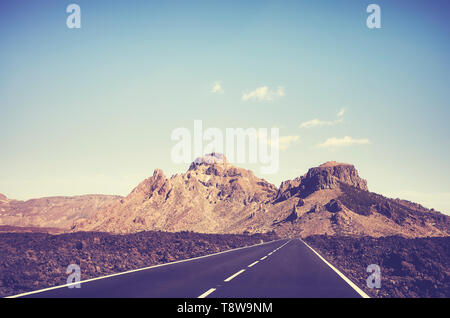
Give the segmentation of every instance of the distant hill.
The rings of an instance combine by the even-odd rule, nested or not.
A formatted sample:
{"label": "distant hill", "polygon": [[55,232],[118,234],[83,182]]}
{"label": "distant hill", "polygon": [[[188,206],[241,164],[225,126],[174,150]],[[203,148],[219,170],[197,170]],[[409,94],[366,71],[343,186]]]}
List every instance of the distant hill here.
{"label": "distant hill", "polygon": [[52,228],[52,231],[67,230],[73,225],[74,221],[92,217],[99,209],[104,207],[121,198],[120,196],[102,195],[87,195],[68,197],[51,197],[27,200],[28,201],[21,201],[9,199],[4,195],[0,195],[0,225],[16,227],[15,231],[19,231],[21,227],[36,228],[34,231],[38,230],[37,228]]}

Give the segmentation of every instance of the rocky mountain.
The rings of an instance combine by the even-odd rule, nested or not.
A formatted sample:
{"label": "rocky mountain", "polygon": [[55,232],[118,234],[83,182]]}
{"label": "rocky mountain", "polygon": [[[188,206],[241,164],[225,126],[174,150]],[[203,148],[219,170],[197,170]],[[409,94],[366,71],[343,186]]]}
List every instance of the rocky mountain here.
{"label": "rocky mountain", "polygon": [[305,175],[289,181],[282,182],[277,195],[276,201],[279,202],[287,199],[293,196],[303,197],[304,198],[317,191],[327,189],[334,189],[339,188],[342,183],[347,184],[356,188],[368,191],[367,183],[365,179],[360,178],[357,171],[353,165],[331,161],[317,167],[309,169],[309,171]]}
{"label": "rocky mountain", "polygon": [[0,193],[0,204],[7,203],[9,201],[7,197],[4,195]]}
{"label": "rocky mountain", "polygon": [[77,221],[73,227],[72,231],[103,231],[117,233],[130,233],[144,230],[181,231],[185,230],[206,233],[219,233],[266,232],[274,230],[281,236],[307,236],[315,234],[340,235],[368,235],[376,237],[392,235],[401,235],[407,237],[446,236],[450,234],[450,217],[407,201],[386,198],[382,196],[368,191],[367,182],[361,178],[353,165],[343,163],[331,162],[312,168],[303,176],[283,182],[278,189],[266,181],[255,176],[251,171],[236,167],[228,163],[222,155],[212,153],[194,161],[186,173],[167,178],[161,170],[155,170],[153,176],[143,181],[126,197],[98,210],[93,217]]}
{"label": "rocky mountain", "polygon": [[353,165],[331,161],[310,169],[302,176],[282,182],[279,188],[263,179],[257,177],[251,171],[231,165],[222,154],[213,153],[195,160],[186,172],[168,177],[160,170],[156,169],[151,177],[143,181],[126,197],[99,195],[42,198],[25,201],[12,200],[0,194],[0,231],[28,232],[101,231],[115,233],[132,233],[145,230],[178,231],[193,231],[203,233],[257,233],[275,231],[281,236],[307,236],[316,234],[339,235],[367,235],[376,237],[394,235],[409,237],[446,236],[450,234],[450,217],[412,202],[384,197],[378,194],[369,192],[366,180],[362,179]]}
{"label": "rocky mountain", "polygon": [[39,231],[39,228],[44,229],[52,229],[48,232],[57,232],[67,230],[72,226],[75,220],[90,218],[100,209],[121,198],[120,196],[104,195],[86,195],[70,197],[49,197],[22,201],[9,199],[4,195],[0,194],[0,226],[9,226],[2,228],[12,231]]}
{"label": "rocky mountain", "polygon": [[266,181],[255,176],[251,171],[236,167],[228,163],[225,157],[214,153],[197,159],[191,165],[187,172],[167,178],[161,170],[155,170],[153,176],[140,183],[128,196],[97,212],[94,218],[78,222],[72,230],[101,231],[120,233],[126,233],[152,229],[175,232],[186,230],[207,233],[232,233],[243,232],[242,223],[258,214],[263,213],[265,207],[272,202],[277,192],[276,187]]}
{"label": "rocky mountain", "polygon": [[353,165],[332,162],[328,162],[318,167],[312,168],[303,176],[282,183],[272,208],[273,214],[279,216],[273,226],[280,235],[305,236],[318,234],[337,235],[367,235],[376,237],[392,235],[401,235],[407,237],[445,236],[450,234],[450,217],[433,210],[429,210],[420,205],[403,200],[387,198],[375,193],[369,192],[366,181],[360,178],[357,171]]}

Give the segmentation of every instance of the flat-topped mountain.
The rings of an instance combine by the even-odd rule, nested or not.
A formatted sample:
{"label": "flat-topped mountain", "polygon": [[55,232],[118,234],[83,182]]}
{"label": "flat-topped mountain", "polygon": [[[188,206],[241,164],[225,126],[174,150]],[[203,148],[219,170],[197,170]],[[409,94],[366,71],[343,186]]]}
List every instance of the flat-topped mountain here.
{"label": "flat-topped mountain", "polygon": [[450,217],[424,208],[419,205],[407,204],[403,201],[391,199],[369,192],[366,180],[362,179],[353,165],[331,161],[308,170],[306,174],[297,178],[283,182],[278,189],[266,181],[255,176],[251,171],[230,165],[222,154],[213,154],[196,159],[185,173],[167,178],[161,170],[155,170],[153,176],[145,180],[132,191],[127,197],[97,212],[93,218],[77,222],[72,230],[103,231],[121,233],[135,232],[146,230],[179,231],[185,230],[209,233],[220,233],[265,232],[274,230],[282,236],[306,236],[314,234],[337,234],[381,236],[399,234],[407,237],[448,235],[450,231]]}
{"label": "flat-topped mountain", "polygon": [[284,235],[305,236],[317,234],[340,235],[364,235],[375,236],[402,235],[406,237],[442,236],[450,235],[450,217],[407,201],[387,198],[375,193],[369,192],[366,180],[362,179],[353,165],[331,161],[310,169],[306,174],[295,179],[282,182],[278,191],[272,210],[278,210],[274,215],[279,214],[274,225],[277,232]]}
{"label": "flat-topped mountain", "polygon": [[69,198],[44,198],[25,202],[10,200],[4,196],[0,197],[0,225],[55,227],[73,231],[99,231],[115,233],[132,233],[147,230],[176,231],[192,231],[204,233],[257,233],[275,231],[281,236],[307,236],[315,234],[340,235],[367,235],[375,237],[393,235],[409,237],[446,236],[450,234],[450,217],[412,202],[398,199],[391,199],[369,191],[366,180],[362,179],[353,165],[331,161],[310,169],[305,174],[294,179],[282,182],[279,188],[263,179],[256,177],[252,171],[231,165],[222,154],[213,153],[196,159],[186,172],[168,177],[157,168],[151,177],[144,180],[125,197],[102,196],[85,196]]}
{"label": "flat-topped mountain", "polygon": [[305,175],[292,180],[282,182],[279,189],[276,200],[281,201],[293,196],[305,197],[317,191],[327,189],[334,189],[339,188],[341,184],[346,184],[362,190],[368,191],[367,183],[365,179],[360,178],[356,169],[353,165],[331,161],[310,169]]}
{"label": "flat-topped mountain", "polygon": [[339,166],[353,166],[353,165],[346,163],[342,163],[334,161],[329,161],[325,163],[318,166],[320,168],[332,167]]}

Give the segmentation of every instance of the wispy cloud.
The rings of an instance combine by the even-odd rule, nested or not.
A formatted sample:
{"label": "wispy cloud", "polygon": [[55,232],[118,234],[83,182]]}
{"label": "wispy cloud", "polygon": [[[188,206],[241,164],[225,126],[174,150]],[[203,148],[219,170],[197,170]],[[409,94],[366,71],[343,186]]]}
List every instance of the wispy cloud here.
{"label": "wispy cloud", "polygon": [[216,81],[216,83],[215,81],[211,89],[212,94],[213,93],[217,93],[222,94],[224,93],[224,90],[222,86],[220,81]]}
{"label": "wispy cloud", "polygon": [[257,134],[257,138],[271,146],[276,146],[276,144],[278,144],[278,149],[282,150],[286,150],[292,146],[300,140],[300,136],[296,135],[291,135],[279,136],[278,138],[278,142],[279,143],[275,143],[273,139],[267,138],[267,133],[262,133],[258,132]]}
{"label": "wispy cloud", "polygon": [[300,137],[301,136],[295,135],[289,135],[287,136],[280,136],[279,139],[279,149],[282,150],[286,150],[298,141],[299,141]]}
{"label": "wispy cloud", "polygon": [[343,121],[343,117],[345,112],[344,108],[337,113],[337,117],[336,119],[331,121],[327,121],[316,119],[304,122],[300,124],[300,128],[309,128],[325,126],[332,126],[337,124]]}
{"label": "wispy cloud", "polygon": [[317,119],[312,119],[314,120],[307,121],[300,124],[300,128],[309,128],[325,126],[330,126],[335,124],[335,121],[325,121]]}
{"label": "wispy cloud", "polygon": [[348,136],[346,136],[342,138],[337,138],[335,137],[329,138],[324,142],[317,145],[317,147],[324,148],[332,148],[349,146],[356,145],[361,145],[368,144],[370,143],[369,139],[363,138],[365,139],[356,139],[352,137]]}
{"label": "wispy cloud", "polygon": [[285,96],[285,91],[283,87],[278,87],[277,90],[273,90],[269,89],[270,88],[266,86],[262,86],[248,93],[243,94],[242,99],[244,101],[256,100],[257,101],[271,101],[276,98]]}

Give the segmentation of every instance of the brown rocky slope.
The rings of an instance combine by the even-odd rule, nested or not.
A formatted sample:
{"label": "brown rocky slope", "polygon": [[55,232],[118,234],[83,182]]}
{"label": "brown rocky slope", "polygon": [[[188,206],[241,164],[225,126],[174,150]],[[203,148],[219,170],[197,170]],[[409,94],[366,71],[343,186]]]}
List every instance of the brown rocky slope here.
{"label": "brown rocky slope", "polygon": [[98,211],[93,217],[76,222],[73,231],[103,231],[117,233],[131,233],[144,230],[181,231],[186,230],[207,233],[241,233],[245,231],[253,233],[275,230],[280,236],[296,236],[305,237],[316,234],[341,235],[367,235],[375,237],[394,235],[401,235],[405,237],[446,236],[450,234],[450,217],[433,210],[429,210],[419,205],[396,199],[390,199],[368,191],[367,182],[359,176],[355,167],[349,164],[330,162],[311,169],[303,176],[282,183],[279,189],[266,181],[257,177],[250,171],[230,165],[223,156],[213,153],[197,160],[192,164],[187,172],[167,178],[161,170],[155,170],[153,176],[145,180],[132,191],[129,195]]}
{"label": "brown rocky slope", "polygon": [[120,233],[127,233],[145,230],[158,230],[175,232],[185,230],[206,233],[241,233],[245,230],[240,226],[245,220],[258,213],[262,213],[263,208],[271,202],[276,194],[276,187],[263,179],[257,178],[251,171],[235,167],[225,161],[218,162],[210,158],[217,158],[215,153],[196,160],[186,173],[167,178],[161,170],[155,170],[153,176],[145,180],[134,189],[128,196],[101,210],[93,218],[77,223],[73,230],[94,231],[102,231]]}
{"label": "brown rocky slope", "polygon": [[100,209],[121,198],[120,196],[108,195],[87,195],[68,197],[61,196],[59,197],[48,197],[23,201],[9,199],[4,195],[0,195],[0,226],[13,226],[15,231],[39,231],[39,228],[52,228],[54,232],[68,230],[73,225],[74,221],[91,217]]}

